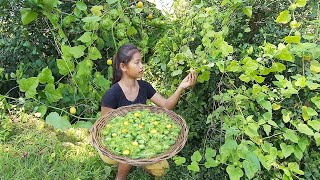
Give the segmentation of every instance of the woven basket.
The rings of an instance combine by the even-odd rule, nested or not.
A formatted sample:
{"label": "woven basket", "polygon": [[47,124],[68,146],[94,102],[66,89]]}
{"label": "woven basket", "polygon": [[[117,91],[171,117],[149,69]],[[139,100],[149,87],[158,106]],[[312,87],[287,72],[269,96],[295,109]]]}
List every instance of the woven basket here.
{"label": "woven basket", "polygon": [[[110,112],[96,121],[91,130],[91,136],[93,145],[101,154],[121,163],[123,163],[140,166],[156,163],[162,160],[168,159],[172,157],[182,150],[187,140],[188,132],[188,128],[184,119],[172,111],[161,107],[151,106],[140,104],[136,104],[134,105],[124,106],[114,110]],[[153,113],[165,113],[174,122],[181,127],[181,131],[177,139],[175,144],[170,147],[167,151],[161,154],[156,155],[156,156],[151,158],[131,159],[127,157],[123,156],[119,156],[113,153],[104,146],[102,142],[103,136],[101,132],[108,123],[109,121],[118,116],[125,116],[128,112],[140,110],[144,110],[149,109]]]}

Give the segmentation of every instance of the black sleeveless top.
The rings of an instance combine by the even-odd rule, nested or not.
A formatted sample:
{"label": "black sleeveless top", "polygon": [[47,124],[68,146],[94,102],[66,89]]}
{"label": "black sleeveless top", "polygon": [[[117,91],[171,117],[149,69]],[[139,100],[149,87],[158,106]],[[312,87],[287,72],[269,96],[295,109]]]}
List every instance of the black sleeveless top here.
{"label": "black sleeveless top", "polygon": [[128,100],[125,95],[119,84],[117,83],[114,84],[107,90],[102,99],[101,106],[110,108],[115,109],[119,107],[124,106],[135,104],[146,104],[146,100],[151,98],[156,92],[156,91],[152,86],[152,85],[147,82],[142,80],[138,80],[139,87],[139,91],[137,96],[135,100],[133,101]]}

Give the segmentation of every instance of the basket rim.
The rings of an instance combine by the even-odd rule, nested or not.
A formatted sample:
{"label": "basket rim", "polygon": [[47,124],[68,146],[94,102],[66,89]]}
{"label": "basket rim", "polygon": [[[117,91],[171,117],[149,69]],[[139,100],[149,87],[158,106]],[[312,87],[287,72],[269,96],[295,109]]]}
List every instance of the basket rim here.
{"label": "basket rim", "polygon": [[[141,104],[132,104],[134,105],[123,106],[113,110],[97,119],[97,120],[94,124],[90,130],[92,144],[99,153],[121,163],[124,163],[134,165],[146,165],[156,163],[162,160],[168,159],[180,152],[185,145],[187,140],[189,130],[185,120],[181,116],[177,114],[173,111],[163,107]],[[150,109],[154,114],[154,111],[164,113],[169,116],[172,121],[181,127],[181,130],[175,144],[171,145],[167,151],[150,158],[145,158],[131,159],[128,157],[114,154],[105,146],[101,143],[97,137],[101,131],[111,119],[119,115],[118,112],[121,115],[124,115],[131,111],[138,110],[142,110],[145,109]]]}

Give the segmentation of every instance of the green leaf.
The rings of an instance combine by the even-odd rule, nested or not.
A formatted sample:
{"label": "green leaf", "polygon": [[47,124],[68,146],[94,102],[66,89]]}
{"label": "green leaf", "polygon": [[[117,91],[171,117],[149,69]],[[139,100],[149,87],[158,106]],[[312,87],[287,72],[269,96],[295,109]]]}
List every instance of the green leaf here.
{"label": "green leaf", "polygon": [[216,156],[216,150],[213,149],[209,147],[206,148],[205,157],[207,159],[212,158]]}
{"label": "green leaf", "polygon": [[101,18],[97,16],[90,16],[92,17],[88,16],[84,18],[83,17],[82,21],[88,23],[92,23],[97,22],[101,20]]}
{"label": "green leaf", "polygon": [[314,83],[310,81],[307,81],[307,86],[308,86],[310,90],[315,90],[320,87],[320,85],[318,83]]}
{"label": "green leaf", "polygon": [[264,124],[263,127],[264,130],[269,137],[271,130],[271,126],[267,124]]}
{"label": "green leaf", "polygon": [[26,25],[37,19],[38,15],[38,13],[33,11],[29,8],[21,8],[20,10],[21,18],[23,25]]}
{"label": "green leaf", "polygon": [[89,121],[78,121],[77,123],[72,125],[74,128],[84,128],[89,129],[94,125]]}
{"label": "green leaf", "polygon": [[53,83],[54,81],[54,76],[53,78],[51,70],[47,67],[45,68],[44,68],[40,74],[38,76],[39,82],[42,84],[49,83]]}
{"label": "green leaf", "polygon": [[311,130],[313,129],[311,129],[305,124],[298,124],[297,126],[297,130],[302,133],[307,135],[312,136],[314,135],[314,132]]}
{"label": "green leaf", "polygon": [[304,172],[303,171],[299,169],[299,164],[298,166],[297,162],[291,162],[289,163],[288,164],[288,169],[292,172],[296,173],[300,175],[304,175]]}
{"label": "green leaf", "polygon": [[178,156],[174,156],[173,159],[176,165],[179,166],[185,163],[186,162],[186,158]]}
{"label": "green leaf", "polygon": [[78,40],[84,43],[92,42],[92,32],[86,32],[79,38],[78,39]]}
{"label": "green leaf", "polygon": [[304,152],[307,146],[310,144],[308,138],[306,137],[302,137],[301,139],[300,137],[298,144],[301,150]]}
{"label": "green leaf", "polygon": [[42,106],[37,107],[36,112],[39,112],[41,114],[40,117],[43,118],[47,111],[47,107],[42,105]]}
{"label": "green leaf", "polygon": [[320,108],[320,96],[314,96],[316,97],[312,97],[311,100],[317,107],[319,110]]}
{"label": "green leaf", "polygon": [[71,128],[71,124],[70,123],[66,118],[59,116],[60,115],[56,112],[51,112],[46,118],[46,123],[53,126],[54,128],[64,130],[70,128]]}
{"label": "green leaf", "polygon": [[83,2],[79,1],[76,3],[76,6],[79,10],[84,11],[88,10],[87,9],[87,5]]}
{"label": "green leaf", "polygon": [[262,100],[258,102],[263,108],[269,111],[272,111],[272,106],[270,101]]}
{"label": "green leaf", "polygon": [[264,77],[255,75],[254,77],[253,75],[254,80],[259,83],[260,83],[264,82],[265,78]]}
{"label": "green leaf", "polygon": [[248,83],[251,79],[251,77],[249,75],[243,74],[239,77],[240,80],[245,82]]}
{"label": "green leaf", "polygon": [[294,61],[293,57],[286,46],[280,43],[278,47],[278,52],[275,57],[281,60],[292,62]]}
{"label": "green leaf", "polygon": [[314,130],[319,131],[320,131],[320,120],[310,120],[307,122],[309,126],[311,126]]}
{"label": "green leaf", "polygon": [[296,3],[297,7],[304,7],[306,5],[306,1],[308,0],[296,0]]}
{"label": "green leaf", "polygon": [[272,63],[271,71],[274,72],[281,72],[285,70],[286,70],[286,66],[284,64],[277,62],[276,63]]}
{"label": "green leaf", "polygon": [[187,167],[188,170],[198,172],[200,171],[200,169],[197,162],[191,161],[193,162],[189,165]]}
{"label": "green leaf", "polygon": [[252,14],[252,6],[247,6],[242,9],[243,13],[247,15],[247,16],[251,18]]}
{"label": "green leaf", "polygon": [[81,45],[73,47],[70,48],[70,52],[74,57],[75,58],[79,58],[83,56],[84,55],[84,51],[86,48],[85,46]]}
{"label": "green leaf", "polygon": [[236,167],[232,165],[228,165],[226,169],[229,176],[230,180],[240,180],[240,179],[244,174],[242,170],[238,167]]}
{"label": "green leaf", "polygon": [[182,70],[180,69],[173,71],[171,74],[172,77],[182,74]]}
{"label": "green leaf", "polygon": [[59,73],[62,75],[66,75],[70,72],[74,70],[74,63],[72,61],[68,60],[60,59],[55,60],[57,61],[57,65],[59,70]]}
{"label": "green leaf", "polygon": [[292,113],[289,111],[285,109],[282,109],[281,112],[283,114],[282,117],[283,121],[286,123],[290,121],[290,117]]}
{"label": "green leaf", "polygon": [[200,75],[198,77],[198,81],[201,82],[208,81],[210,78],[210,71],[206,71],[204,72]]}
{"label": "green leaf", "polygon": [[202,156],[198,150],[196,151],[195,151],[191,157],[191,159],[193,162],[197,162],[201,161],[202,157]]}
{"label": "green leaf", "polygon": [[245,160],[242,162],[243,166],[243,167],[245,171],[246,176],[250,179],[252,179],[254,176],[256,172],[258,172],[259,169],[249,162],[250,161]]}
{"label": "green leaf", "polygon": [[115,3],[119,1],[120,0],[106,0],[107,3],[110,4],[110,5]]}
{"label": "green leaf", "polygon": [[102,57],[100,51],[95,47],[89,47],[88,52],[88,58],[92,60],[95,60],[103,58]]}
{"label": "green leaf", "polygon": [[309,120],[312,116],[317,116],[318,114],[314,109],[310,107],[302,106],[302,116],[305,121]]}
{"label": "green leaf", "polygon": [[259,63],[257,61],[253,60],[249,57],[247,57],[242,61],[246,62],[244,63],[244,67],[247,75],[248,74],[249,74],[254,71],[258,69],[259,65]]}
{"label": "green leaf", "polygon": [[37,92],[36,91],[37,86],[38,88],[39,81],[37,77],[33,77],[26,79],[24,78],[18,81],[20,91],[25,92],[26,98],[34,98],[34,96],[35,96]]}
{"label": "green leaf", "polygon": [[84,60],[78,63],[77,68],[77,75],[82,76],[91,76],[92,66],[93,68],[93,63],[92,61],[87,59],[88,60]]}
{"label": "green leaf", "polygon": [[282,152],[285,158],[289,157],[293,152],[294,154],[294,147],[291,145],[286,145],[285,143],[281,143],[280,146],[282,150]]}
{"label": "green leaf", "polygon": [[310,69],[312,73],[316,73],[315,74],[320,72],[320,63],[318,61],[314,60],[313,59],[310,63]]}
{"label": "green leaf", "polygon": [[134,26],[130,26],[127,30],[127,35],[130,36],[134,35],[138,33]]}
{"label": "green leaf", "polygon": [[245,134],[249,136],[250,137],[255,137],[259,136],[258,132],[257,131],[259,127],[260,126],[254,123],[249,123],[245,128],[244,126],[244,130]]}
{"label": "green leaf", "polygon": [[239,61],[232,60],[228,66],[227,65],[226,71],[229,72],[241,72],[242,71],[241,67],[238,62]]}
{"label": "green leaf", "polygon": [[316,132],[314,135],[314,138],[316,142],[317,147],[318,146],[320,146],[320,133]]}
{"label": "green leaf", "polygon": [[286,42],[290,44],[293,43],[299,44],[301,39],[301,36],[286,36],[284,39]]}
{"label": "green leaf", "polygon": [[295,157],[299,159],[300,160],[301,160],[303,156],[303,152],[302,151],[298,145],[297,145],[295,146],[294,147],[294,153]]}
{"label": "green leaf", "polygon": [[295,143],[298,143],[299,139],[299,138],[296,133],[296,132],[290,129],[287,129],[283,135],[286,140],[289,140]]}
{"label": "green leaf", "polygon": [[95,77],[93,81],[95,85],[99,87],[103,90],[107,90],[107,88],[109,88],[111,84],[111,81],[110,81],[106,79],[102,76],[98,76],[100,77]]}
{"label": "green leaf", "polygon": [[278,23],[286,24],[287,23],[291,20],[291,16],[289,11],[287,10],[283,10],[285,11],[282,11],[275,21]]}
{"label": "green leaf", "polygon": [[302,77],[299,77],[295,83],[295,85],[301,87],[305,87],[306,85],[306,80],[305,76],[300,76]]}
{"label": "green leaf", "polygon": [[55,87],[53,83],[49,84],[47,84],[44,91],[48,101],[50,102],[48,103],[58,102],[61,98],[62,100],[62,96],[59,90],[57,89],[55,89]]}
{"label": "green leaf", "polygon": [[215,160],[212,158],[207,158],[205,163],[205,167],[207,168],[216,167],[221,163],[219,161]]}

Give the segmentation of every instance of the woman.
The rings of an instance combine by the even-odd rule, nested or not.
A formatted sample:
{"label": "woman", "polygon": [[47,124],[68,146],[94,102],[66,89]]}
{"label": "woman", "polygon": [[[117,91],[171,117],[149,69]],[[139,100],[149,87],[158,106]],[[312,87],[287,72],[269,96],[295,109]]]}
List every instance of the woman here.
{"label": "woman", "polygon": [[[101,105],[101,114],[102,116],[109,112],[122,106],[125,106],[133,104],[146,104],[146,100],[149,99],[158,106],[163,107],[169,109],[173,109],[176,105],[182,92],[187,88],[194,85],[196,82],[196,75],[194,71],[193,71],[184,78],[174,93],[167,99],[160,95],[152,86],[152,85],[145,81],[139,80],[142,76],[144,71],[142,62],[141,57],[141,52],[135,45],[131,44],[126,44],[121,46],[118,51],[113,60],[113,85],[108,89],[103,97]],[[118,171],[116,179],[121,180],[125,179],[128,173],[132,166],[128,164],[118,163]]]}

